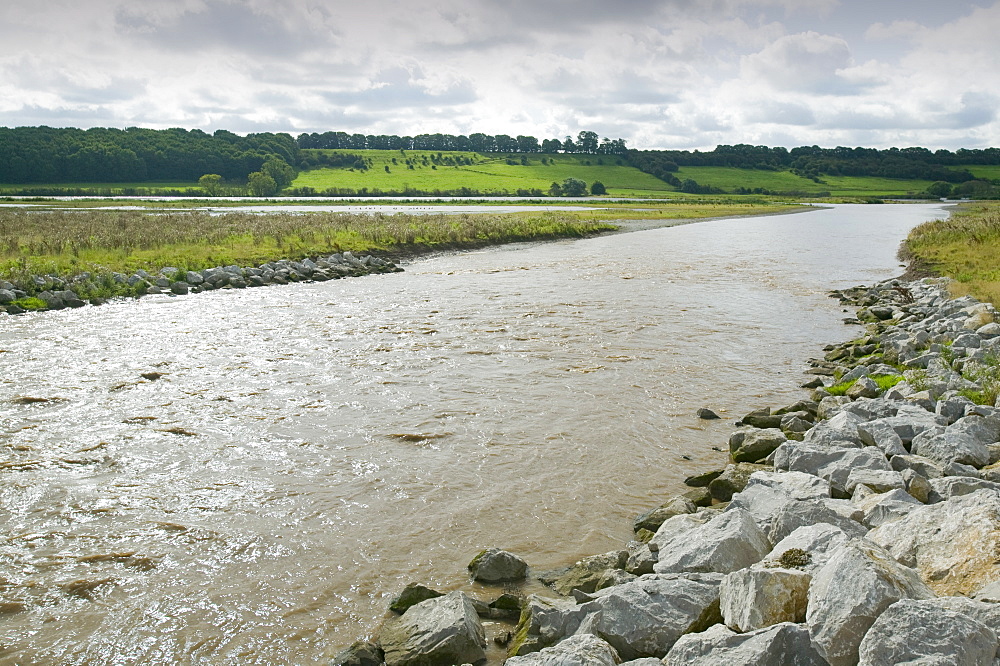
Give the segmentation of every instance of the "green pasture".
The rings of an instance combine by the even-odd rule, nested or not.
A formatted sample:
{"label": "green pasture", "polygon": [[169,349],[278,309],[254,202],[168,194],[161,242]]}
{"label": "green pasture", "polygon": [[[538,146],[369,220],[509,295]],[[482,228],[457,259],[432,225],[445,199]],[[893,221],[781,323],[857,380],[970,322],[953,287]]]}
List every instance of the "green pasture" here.
{"label": "green pasture", "polygon": [[958,167],[960,169],[966,169],[973,174],[976,178],[995,181],[1000,179],[1000,165],[967,165]]}
{"label": "green pasture", "polygon": [[904,180],[870,177],[823,176],[820,183],[794,174],[789,171],[775,171],[742,169],[727,167],[682,167],[675,174],[681,181],[692,179],[700,185],[716,187],[731,192],[740,187],[750,189],[761,188],[777,193],[794,194],[807,197],[825,194],[834,197],[896,196],[921,193],[933,181],[919,180]]}
{"label": "green pasture", "polygon": [[[596,181],[602,182],[611,196],[661,196],[673,193],[673,188],[666,183],[633,167],[616,164],[621,159],[614,156],[576,155],[526,155],[527,164],[522,164],[520,155],[511,158],[467,152],[364,150],[332,150],[323,152],[358,154],[369,160],[370,167],[366,170],[347,168],[321,168],[300,172],[291,187],[311,187],[319,192],[333,188],[360,190],[400,191],[417,190],[427,192],[465,189],[495,194],[539,191],[545,194],[553,182],[560,183],[568,178],[578,178],[590,185]],[[472,161],[472,164],[447,165],[449,159],[453,161]]]}

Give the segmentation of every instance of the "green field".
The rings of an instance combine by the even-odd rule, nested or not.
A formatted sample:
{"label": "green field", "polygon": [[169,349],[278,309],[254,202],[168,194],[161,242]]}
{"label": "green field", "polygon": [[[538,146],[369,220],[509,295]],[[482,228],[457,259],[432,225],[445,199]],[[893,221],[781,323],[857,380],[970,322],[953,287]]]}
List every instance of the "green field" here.
{"label": "green field", "polygon": [[957,168],[966,169],[973,174],[976,178],[990,180],[1000,180],[1000,165],[969,165],[959,167]]}
{"label": "green field", "polygon": [[921,193],[933,181],[919,180],[902,180],[885,178],[861,177],[822,176],[820,184],[787,171],[754,170],[723,167],[682,167],[675,174],[681,181],[692,179],[700,185],[716,187],[731,192],[740,187],[751,189],[762,188],[775,193],[809,196],[827,195],[834,197],[898,196]]}
{"label": "green field", "polygon": [[[575,155],[529,155],[525,157],[527,164],[522,166],[520,156],[511,159],[516,164],[509,164],[506,157],[463,152],[364,150],[332,150],[320,152],[362,155],[370,163],[367,170],[347,168],[319,168],[301,172],[292,184],[292,188],[310,187],[319,192],[333,188],[388,192],[420,191],[426,192],[459,190],[463,188],[486,194],[546,193],[553,182],[559,183],[568,178],[578,178],[590,185],[596,181],[602,182],[611,196],[662,196],[675,193],[670,185],[633,167],[615,164],[620,159],[613,156]],[[449,161],[473,162],[471,164],[448,164]]]}

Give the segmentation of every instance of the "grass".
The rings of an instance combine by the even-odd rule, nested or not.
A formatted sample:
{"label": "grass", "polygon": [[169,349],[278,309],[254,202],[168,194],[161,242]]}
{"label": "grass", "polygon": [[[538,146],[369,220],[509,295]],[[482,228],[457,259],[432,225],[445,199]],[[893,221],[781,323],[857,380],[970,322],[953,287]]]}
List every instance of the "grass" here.
{"label": "grass", "polygon": [[590,185],[596,181],[602,182],[611,196],[640,197],[674,195],[674,187],[633,167],[617,164],[621,159],[612,156],[578,155],[529,155],[513,157],[449,151],[329,150],[320,152],[357,154],[366,158],[369,168],[362,170],[350,168],[319,168],[300,172],[290,187],[294,189],[308,187],[320,192],[331,190],[351,190],[359,194],[364,190],[368,192],[454,192],[464,189],[484,194],[521,194],[540,196],[548,191],[553,182],[560,183],[568,178],[578,178]]}
{"label": "grass", "polygon": [[[875,382],[881,392],[885,391],[899,383],[904,381],[904,377],[900,375],[873,375],[868,378]],[[847,391],[859,380],[855,379],[844,382],[841,382],[825,388],[824,390],[831,395],[836,396],[841,396],[846,395]]]}
{"label": "grass", "polygon": [[171,265],[186,271],[227,264],[254,265],[278,258],[299,258],[347,250],[363,252],[389,252],[413,246],[433,247],[576,236],[612,228],[607,224],[553,212],[533,215],[349,215],[325,213],[295,214],[282,213],[262,215],[236,212],[213,216],[206,212],[82,211],[38,211],[4,210],[0,212],[0,276],[13,282],[33,274],[71,275],[86,272],[133,272],[141,268],[152,271]]}
{"label": "grass", "polygon": [[150,181],[146,182],[101,183],[57,183],[35,184],[0,184],[0,196],[11,195],[23,195],[30,196],[34,194],[46,196],[72,195],[79,192],[109,196],[154,195],[158,192],[188,192],[194,194],[202,194],[197,182]]}
{"label": "grass", "polygon": [[972,173],[977,179],[994,180],[1000,180],[1000,165],[965,165],[956,168],[965,169]]}
{"label": "grass", "polygon": [[820,183],[794,174],[789,171],[775,171],[742,169],[726,167],[682,167],[674,174],[682,181],[693,178],[699,185],[717,187],[730,192],[740,187],[749,189],[762,188],[775,193],[787,193],[799,196],[861,197],[900,196],[918,194],[927,188],[933,181],[919,180],[902,180],[885,178],[863,177],[822,176]]}
{"label": "grass", "polygon": [[996,261],[1000,253],[1000,203],[974,203],[957,208],[948,219],[928,222],[913,229],[908,236],[902,256],[912,260],[936,273],[954,279],[952,290],[956,295],[971,295],[982,301],[988,301],[1000,307],[1000,264]]}

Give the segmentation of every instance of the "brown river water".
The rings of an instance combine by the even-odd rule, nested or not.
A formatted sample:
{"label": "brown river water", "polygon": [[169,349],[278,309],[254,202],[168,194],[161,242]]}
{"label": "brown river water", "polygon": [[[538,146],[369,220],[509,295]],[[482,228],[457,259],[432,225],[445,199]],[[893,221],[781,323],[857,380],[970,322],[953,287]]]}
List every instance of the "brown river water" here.
{"label": "brown river water", "polygon": [[[507,246],[412,261],[404,273],[174,298],[165,296],[0,321],[0,664],[315,664],[377,627],[392,596],[410,581],[492,597],[499,592],[469,584],[464,566],[482,547],[499,546],[518,553],[539,571],[619,547],[630,538],[632,517],[681,491],[686,474],[720,466],[733,419],[758,406],[786,404],[804,396],[802,371],[823,345],[857,335],[827,291],[898,275],[895,248],[913,225],[948,214],[942,204],[833,207],[799,214],[707,222],[571,241]],[[701,421],[693,414],[705,405],[725,416],[723,421]]]}

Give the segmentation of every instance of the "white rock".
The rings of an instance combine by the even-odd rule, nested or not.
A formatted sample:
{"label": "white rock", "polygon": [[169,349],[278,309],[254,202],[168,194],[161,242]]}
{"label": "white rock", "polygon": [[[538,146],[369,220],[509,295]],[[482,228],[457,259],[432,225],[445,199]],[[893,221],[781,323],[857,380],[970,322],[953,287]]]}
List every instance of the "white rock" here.
{"label": "white rock", "polygon": [[995,492],[1000,492],[1000,484],[982,479],[963,476],[950,476],[938,479],[934,479],[929,482],[931,489],[928,496],[928,503],[937,503],[954,497],[970,494],[980,490],[985,490]]}
{"label": "white rock", "polygon": [[579,634],[567,638],[556,645],[528,655],[511,657],[505,663],[511,666],[614,666],[620,663],[618,655],[612,646],[605,641],[591,634]]}
{"label": "white rock", "polygon": [[859,648],[860,666],[881,666],[889,664],[918,663],[936,663],[957,666],[975,666],[992,663],[997,651],[997,636],[993,629],[965,614],[944,607],[934,601],[901,600],[889,607],[872,625]]}
{"label": "white rock", "polygon": [[776,469],[804,472],[826,479],[835,491],[846,492],[846,484],[850,472],[855,469],[891,470],[890,464],[880,450],[874,447],[858,448],[842,448],[790,441],[779,447],[775,452],[774,464]]}
{"label": "white rock", "polygon": [[766,532],[770,529],[774,516],[787,504],[802,500],[830,498],[830,488],[829,483],[813,475],[800,472],[760,471],[751,475],[744,490],[734,495],[726,511],[741,509],[748,511],[754,518],[761,530]]}
{"label": "white rock", "polygon": [[834,551],[824,566],[816,572],[809,593],[807,620],[811,637],[818,650],[832,666],[846,666],[856,664],[858,659],[858,648],[866,633],[881,613],[896,601],[907,598],[924,599],[934,597],[933,593],[920,579],[915,571],[899,564],[882,548],[864,539],[856,539]]}
{"label": "white rock", "polygon": [[846,483],[845,490],[849,493],[853,493],[858,484],[864,484],[878,493],[884,493],[896,489],[902,489],[905,485],[901,473],[891,470],[854,469],[850,471]]}
{"label": "white rock", "polygon": [[955,462],[981,467],[987,464],[989,459],[989,451],[985,444],[979,441],[970,434],[963,432],[954,432],[949,429],[939,435],[929,435],[930,430],[915,437],[912,444],[911,453],[929,458],[943,464]]}
{"label": "white rock", "polygon": [[[862,537],[869,529],[860,523],[864,513],[852,507],[853,511],[844,511],[841,507],[842,503],[851,506],[846,501],[829,499],[817,500],[788,501],[773,518],[768,536],[770,541],[775,544],[788,536],[801,527],[818,524],[829,524],[837,526],[851,537]],[[852,514],[856,514],[858,518],[852,518]]]}
{"label": "white rock", "polygon": [[808,631],[804,626],[790,623],[782,623],[749,633],[737,634],[723,625],[716,625],[701,633],[689,634],[679,639],[664,661],[671,666],[827,666],[826,662],[811,644]]}
{"label": "white rock", "polygon": [[654,572],[660,573],[707,572],[727,573],[747,567],[763,558],[771,550],[771,545],[763,531],[759,528],[750,513],[738,508],[713,517],[709,522],[685,532],[660,545],[659,559],[654,565]]}
{"label": "white rock", "polygon": [[694,574],[663,576],[653,574],[641,577],[631,582],[601,590],[591,595],[590,600],[580,604],[545,599],[532,595],[528,602],[527,630],[524,644],[516,648],[519,655],[545,647],[549,647],[570,635],[588,633],[598,635],[614,647],[623,660],[649,656],[662,658],[677,639],[685,633],[703,630],[722,619],[718,611],[719,589],[722,576],[717,574]]}
{"label": "white rock", "polygon": [[444,663],[459,664],[479,661],[485,659],[486,640],[484,630],[471,600],[464,594],[458,591],[411,606],[401,617],[387,623],[380,634],[380,642],[384,651],[387,666],[418,666],[429,663]]}
{"label": "white rock", "polygon": [[999,610],[1000,608],[1000,579],[987,584],[975,592],[972,597],[976,600],[996,604]]}
{"label": "white rock", "polygon": [[839,528],[829,524],[816,524],[798,528],[785,538],[778,542],[762,562],[784,567],[782,562],[783,556],[790,551],[801,551],[807,554],[809,562],[800,567],[803,571],[814,572],[823,566],[835,550],[849,541],[851,537]]}
{"label": "white rock", "polygon": [[914,567],[926,583],[937,593],[943,595],[967,595],[1000,578],[1000,514],[1000,494],[985,489],[971,494],[955,497],[943,502],[916,508],[905,517],[872,530],[866,537],[887,549],[896,560],[909,567]]}
{"label": "white rock", "polygon": [[[863,513],[862,523],[871,529],[901,518],[923,504],[910,494],[900,488],[884,493],[875,493],[862,496],[860,492],[856,492],[855,497],[851,499]],[[859,486],[857,490],[867,488],[864,486]]]}
{"label": "white rock", "polygon": [[725,624],[730,628],[741,633],[766,627],[783,622],[801,623],[805,621],[808,591],[812,576],[804,571],[795,569],[775,568],[757,565],[746,569],[730,573],[723,579],[720,589],[720,607]]}

